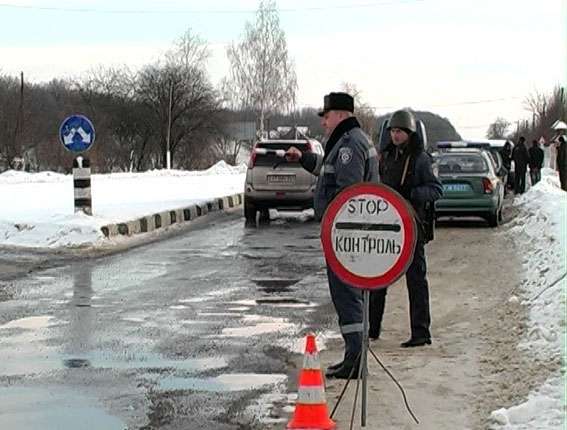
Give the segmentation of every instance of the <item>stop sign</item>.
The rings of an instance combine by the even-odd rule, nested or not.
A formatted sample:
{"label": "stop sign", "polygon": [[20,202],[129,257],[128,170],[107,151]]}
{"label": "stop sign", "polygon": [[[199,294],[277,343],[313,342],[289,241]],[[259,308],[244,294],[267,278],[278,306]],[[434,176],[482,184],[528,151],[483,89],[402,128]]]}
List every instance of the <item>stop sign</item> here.
{"label": "stop sign", "polygon": [[405,273],[412,261],[417,237],[414,211],[404,198],[391,188],[381,184],[369,183],[360,183],[347,188],[337,195],[327,208],[321,223],[321,240],[327,263],[336,275],[345,282],[355,287],[365,289],[377,289],[389,286]]}

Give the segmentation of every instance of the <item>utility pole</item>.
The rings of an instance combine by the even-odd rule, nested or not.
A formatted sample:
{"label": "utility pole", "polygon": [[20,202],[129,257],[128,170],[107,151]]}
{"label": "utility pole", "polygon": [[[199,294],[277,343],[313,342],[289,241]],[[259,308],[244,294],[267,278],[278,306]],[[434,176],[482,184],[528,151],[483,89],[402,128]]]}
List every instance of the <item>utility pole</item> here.
{"label": "utility pole", "polygon": [[565,97],[565,89],[566,88],[562,87],[560,89],[560,104],[561,120],[566,120],[565,115],[565,102],[566,104]]}
{"label": "utility pole", "polygon": [[11,149],[7,155],[7,160],[10,167],[14,169],[16,168],[16,157],[21,157],[21,136],[23,128],[23,108],[24,86],[24,75],[21,71],[20,77],[20,81],[19,104],[18,109],[16,117],[16,121]]}
{"label": "utility pole", "polygon": [[169,95],[168,116],[167,138],[166,143],[167,144],[166,151],[166,166],[167,170],[171,170],[171,161],[170,144],[172,113],[172,97],[173,87],[173,83],[170,79]]}

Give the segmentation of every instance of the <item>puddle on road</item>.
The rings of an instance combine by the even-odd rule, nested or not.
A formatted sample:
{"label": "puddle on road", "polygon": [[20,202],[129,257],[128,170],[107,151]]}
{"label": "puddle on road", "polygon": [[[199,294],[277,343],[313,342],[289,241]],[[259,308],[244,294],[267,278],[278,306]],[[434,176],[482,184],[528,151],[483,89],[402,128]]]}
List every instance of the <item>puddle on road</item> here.
{"label": "puddle on road", "polygon": [[6,324],[0,325],[0,329],[8,329],[17,328],[27,330],[37,330],[41,329],[46,328],[53,324],[54,317],[50,316],[35,316],[33,317],[28,317],[10,321]]}
{"label": "puddle on road", "polygon": [[[99,351],[93,346],[89,346],[82,335],[75,338],[69,337],[64,329],[61,334],[66,336],[64,343],[56,347],[51,340],[53,336],[52,331],[70,323],[57,319],[52,316],[42,316],[33,316],[10,321],[0,326],[0,376],[32,375],[69,369],[176,369],[193,372],[223,368],[227,366],[227,358],[221,357],[189,359],[170,359],[155,353],[130,348]],[[182,324],[196,324],[202,321],[183,320]],[[130,317],[135,323],[137,317]]]}
{"label": "puddle on road", "polygon": [[75,355],[68,353],[62,353],[55,348],[35,345],[37,339],[31,338],[26,332],[25,336],[16,336],[18,342],[7,342],[0,340],[0,375],[5,376],[28,375],[71,369],[115,369],[119,370],[142,369],[176,369],[191,372],[197,372],[224,368],[228,365],[227,361],[231,357],[215,357],[199,359],[174,360],[165,358],[158,354],[142,353],[129,351],[105,353],[95,352],[79,353]]}
{"label": "puddle on road", "polygon": [[[289,331],[295,328],[296,325],[285,321],[282,319],[276,319],[270,318],[270,322],[261,322],[257,324],[249,326],[226,328],[222,330],[220,337],[246,337],[278,332],[283,331]],[[250,321],[254,321],[254,319],[247,319]]]}
{"label": "puddle on road", "polygon": [[198,312],[198,315],[201,316],[214,316],[225,317],[229,316],[238,317],[242,315],[241,313],[220,312]]}
{"label": "puddle on road", "polygon": [[215,290],[209,292],[203,296],[186,299],[181,299],[177,301],[182,304],[185,303],[200,303],[218,298],[218,297],[228,295],[241,289],[240,287],[235,287],[233,288],[226,288]]}
{"label": "puddle on road", "polygon": [[238,312],[242,312],[249,311],[250,309],[250,307],[246,306],[240,306],[236,307],[232,307],[227,309],[229,311]]}
{"label": "puddle on road", "polygon": [[197,378],[167,377],[159,381],[159,388],[163,390],[190,390],[210,392],[227,392],[258,389],[268,385],[273,385],[282,383],[287,380],[287,375],[279,374],[225,374],[210,378]]}
{"label": "puddle on road", "polygon": [[265,304],[274,306],[287,307],[298,307],[302,308],[309,307],[314,307],[315,305],[308,301],[294,298],[292,297],[268,297],[264,298],[256,299],[256,303],[261,304]]}
{"label": "puddle on road", "polygon": [[75,392],[57,387],[50,389],[19,387],[0,387],[0,397],[3,411],[0,415],[0,429],[33,430],[42,429],[75,430],[88,423],[89,429],[112,430],[122,430],[126,428],[126,424],[117,418],[107,414],[104,410],[93,406],[91,400]]}
{"label": "puddle on road", "polygon": [[301,308],[312,307],[316,307],[316,304],[308,301],[299,299],[292,297],[265,297],[260,299],[252,300],[242,300],[230,302],[231,304],[247,306],[268,305],[280,307]]}
{"label": "puddle on road", "polygon": [[290,287],[298,283],[301,279],[254,279],[251,281],[258,285],[259,289],[269,294],[279,293],[284,292],[289,292],[292,290]]}

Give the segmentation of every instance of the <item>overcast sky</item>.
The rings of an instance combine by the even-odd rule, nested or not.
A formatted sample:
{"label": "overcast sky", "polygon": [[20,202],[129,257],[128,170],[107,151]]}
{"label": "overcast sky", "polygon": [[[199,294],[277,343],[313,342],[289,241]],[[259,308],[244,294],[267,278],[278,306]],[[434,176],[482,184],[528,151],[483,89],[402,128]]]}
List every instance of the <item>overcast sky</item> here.
{"label": "overcast sky", "polygon": [[[536,91],[549,92],[555,85],[567,83],[567,0],[518,1],[508,0],[279,0],[281,25],[287,36],[290,55],[295,61],[299,84],[298,101],[300,105],[319,107],[325,93],[339,89],[343,82],[353,82],[362,93],[365,102],[375,107],[378,115],[403,107],[432,111],[448,118],[464,138],[483,137],[489,124],[499,115],[513,122],[530,117],[524,106],[526,96]],[[207,2],[190,0],[57,0],[6,0],[0,2],[0,73],[15,75],[23,70],[28,80],[47,81],[57,77],[78,77],[87,70],[98,65],[139,67],[155,60],[180,36],[189,28],[208,42],[212,53],[208,66],[211,79],[215,84],[228,73],[226,45],[242,36],[245,22],[253,20],[258,1],[211,0]]]}

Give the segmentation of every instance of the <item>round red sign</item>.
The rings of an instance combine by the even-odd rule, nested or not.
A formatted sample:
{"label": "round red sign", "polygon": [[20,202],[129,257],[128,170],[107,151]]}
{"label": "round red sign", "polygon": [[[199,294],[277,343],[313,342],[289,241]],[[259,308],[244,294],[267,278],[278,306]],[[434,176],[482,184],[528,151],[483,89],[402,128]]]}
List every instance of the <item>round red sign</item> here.
{"label": "round red sign", "polygon": [[358,288],[367,289],[377,289],[386,287],[392,284],[404,274],[412,261],[416,242],[416,226],[413,209],[402,196],[388,186],[372,183],[362,183],[348,187],[336,196],[327,208],[322,220],[321,229],[321,240],[327,263],[336,275],[346,283]]}

